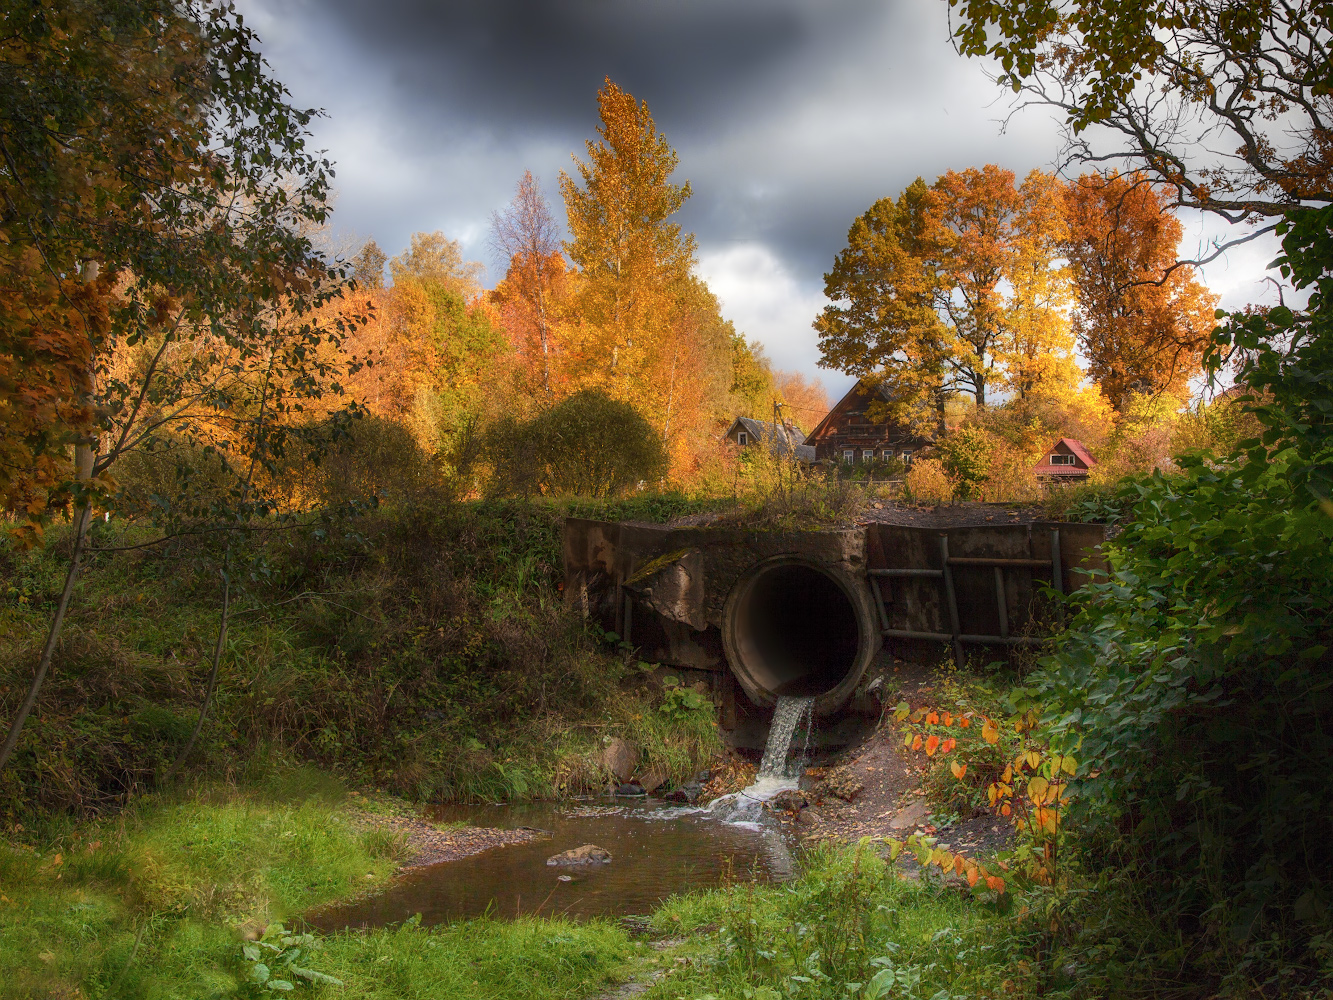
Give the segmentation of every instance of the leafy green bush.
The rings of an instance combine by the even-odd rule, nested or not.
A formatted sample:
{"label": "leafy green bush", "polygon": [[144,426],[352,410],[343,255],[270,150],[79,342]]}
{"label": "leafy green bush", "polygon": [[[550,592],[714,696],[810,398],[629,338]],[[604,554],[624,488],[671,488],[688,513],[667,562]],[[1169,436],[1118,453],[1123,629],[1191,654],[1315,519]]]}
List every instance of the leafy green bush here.
{"label": "leafy green bush", "polygon": [[1075,820],[1135,869],[1137,885],[1160,927],[1188,943],[1161,961],[1182,964],[1199,990],[1312,988],[1333,974],[1333,842],[1328,819],[1333,813],[1333,512],[1333,233],[1333,211],[1294,214],[1286,226],[1284,270],[1299,287],[1314,287],[1307,313],[1286,310],[1236,317],[1216,334],[1215,368],[1233,347],[1244,353],[1242,379],[1254,391],[1248,405],[1266,429],[1225,459],[1180,458],[1181,474],[1130,482],[1115,499],[1124,511],[1124,530],[1107,548],[1113,571],[1109,581],[1092,585],[1081,610],[1033,682],[1055,732],[1083,760]]}
{"label": "leafy green bush", "polygon": [[694,688],[681,685],[676,677],[669,675],[662,681],[665,689],[662,704],[658,707],[661,713],[676,721],[688,721],[702,714],[711,718],[714,710],[711,700],[704,694]]}
{"label": "leafy green bush", "polygon": [[602,498],[618,496],[640,483],[654,484],[667,473],[667,456],[661,437],[629,403],[614,400],[599,391],[584,389],[525,422],[508,421],[500,423],[490,433],[487,450],[495,472],[496,484],[501,493],[528,495],[534,493]]}
{"label": "leafy green bush", "polygon": [[944,469],[956,486],[956,492],[959,499],[971,499],[979,485],[987,480],[990,471],[993,446],[987,434],[979,428],[964,427],[945,438],[938,446]]}
{"label": "leafy green bush", "polygon": [[352,501],[377,500],[394,503],[414,500],[437,485],[437,477],[429,459],[407,428],[397,422],[367,415],[351,422],[347,434],[334,443],[318,464],[305,463],[300,468],[300,479],[313,485],[313,495],[308,500],[322,506],[334,506]]}

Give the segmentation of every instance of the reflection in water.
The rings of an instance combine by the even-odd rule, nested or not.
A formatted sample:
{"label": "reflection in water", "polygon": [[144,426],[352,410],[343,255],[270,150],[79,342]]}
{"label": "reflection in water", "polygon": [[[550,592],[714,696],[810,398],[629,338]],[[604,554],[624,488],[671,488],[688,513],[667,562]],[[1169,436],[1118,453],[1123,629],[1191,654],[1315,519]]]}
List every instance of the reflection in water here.
{"label": "reflection in water", "polygon": [[[783,836],[775,830],[749,824],[742,826],[722,822],[704,810],[672,807],[652,802],[610,810],[546,803],[526,805],[445,808],[435,817],[443,821],[463,821],[479,826],[511,827],[526,826],[552,831],[552,837],[530,843],[496,848],[482,854],[413,871],[377,897],[309,913],[306,920],[323,931],[400,922],[420,912],[425,925],[480,916],[512,917],[519,914],[583,917],[647,914],[669,895],[720,885],[729,869],[737,880],[781,881],[791,877],[795,867]],[[547,857],[590,842],[609,850],[612,863],[564,867],[547,866]]]}

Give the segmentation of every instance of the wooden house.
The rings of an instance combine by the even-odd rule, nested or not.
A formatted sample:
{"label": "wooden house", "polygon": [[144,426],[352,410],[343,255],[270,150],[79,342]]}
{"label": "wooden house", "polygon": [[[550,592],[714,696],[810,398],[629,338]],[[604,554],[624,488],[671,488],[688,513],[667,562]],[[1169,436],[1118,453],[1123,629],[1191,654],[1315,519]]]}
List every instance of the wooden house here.
{"label": "wooden house", "polygon": [[740,447],[751,447],[765,443],[772,453],[781,457],[792,457],[802,461],[813,462],[815,453],[805,445],[805,437],[799,429],[790,424],[777,424],[758,420],[748,417],[738,416],[724,434],[724,439]]}
{"label": "wooden house", "polygon": [[814,447],[816,460],[823,462],[852,464],[895,459],[911,464],[913,456],[932,443],[931,439],[893,421],[872,421],[865,413],[876,397],[888,400],[887,390],[882,386],[866,391],[859,380],[856,385],[838,402],[806,438],[806,444]]}
{"label": "wooden house", "polygon": [[1086,480],[1091,469],[1096,463],[1081,442],[1070,438],[1061,438],[1050,447],[1034,467],[1034,471],[1037,476],[1053,482],[1076,482]]}

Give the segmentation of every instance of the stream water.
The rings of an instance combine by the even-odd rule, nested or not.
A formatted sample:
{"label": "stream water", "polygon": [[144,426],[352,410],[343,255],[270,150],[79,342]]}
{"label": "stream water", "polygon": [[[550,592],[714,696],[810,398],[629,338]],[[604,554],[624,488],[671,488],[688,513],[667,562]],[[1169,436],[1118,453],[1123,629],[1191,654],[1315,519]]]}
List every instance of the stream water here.
{"label": "stream water", "polygon": [[[651,801],[627,806],[607,799],[596,802],[446,808],[438,818],[494,827],[528,826],[551,831],[552,836],[529,843],[496,848],[478,855],[409,872],[381,895],[309,913],[306,920],[323,931],[400,922],[419,912],[425,925],[489,915],[508,918],[523,914],[584,918],[649,913],[670,895],[721,885],[729,872],[736,880],[781,881],[793,876],[794,866],[786,838],[775,829],[720,821],[703,810]],[[552,867],[545,863],[550,856],[590,842],[606,849],[614,857],[610,864]]]}
{"label": "stream water", "polygon": [[[508,919],[521,914],[580,918],[648,913],[670,895],[718,886],[726,880],[784,881],[795,874],[787,837],[763,816],[763,804],[780,790],[797,788],[800,766],[789,767],[790,750],[804,719],[808,721],[813,698],[779,698],[763,761],[754,783],[742,791],[719,798],[705,808],[670,806],[656,799],[627,804],[624,799],[578,803],[445,807],[433,818],[485,827],[530,827],[551,832],[550,837],[412,871],[380,895],[307,913],[306,920],[322,931],[397,923],[420,913],[425,925],[489,915]],[[591,842],[611,852],[612,863],[555,867],[545,863],[550,856]]]}

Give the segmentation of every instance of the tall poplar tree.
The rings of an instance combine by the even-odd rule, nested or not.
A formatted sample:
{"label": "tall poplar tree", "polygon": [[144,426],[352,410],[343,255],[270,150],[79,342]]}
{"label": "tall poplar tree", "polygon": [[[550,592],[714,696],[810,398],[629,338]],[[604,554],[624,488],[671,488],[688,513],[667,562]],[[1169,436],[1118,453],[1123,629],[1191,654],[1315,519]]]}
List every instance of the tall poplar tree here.
{"label": "tall poplar tree", "polygon": [[506,266],[505,277],[491,294],[491,300],[500,307],[505,325],[528,373],[528,383],[539,387],[542,395],[549,397],[554,392],[553,367],[554,356],[558,351],[555,334],[559,302],[565,290],[567,268],[562,254],[558,228],[537,182],[528,170],[519,181],[515,196],[504,212],[492,214],[491,247]]}
{"label": "tall poplar tree", "polygon": [[587,141],[587,162],[574,158],[578,180],[562,172],[560,182],[571,237],[563,246],[580,273],[576,326],[571,332],[570,372],[575,386],[602,388],[614,397],[650,406],[654,422],[666,427],[667,397],[661,395],[657,369],[679,355],[679,344],[669,343],[673,320],[671,298],[690,275],[696,248],[695,239],[670,220],[691,194],[689,183],[676,184],[669,180],[679,161],[676,153],[658,131],[646,103],[638,101],[607,78],[598,93],[600,141]]}

